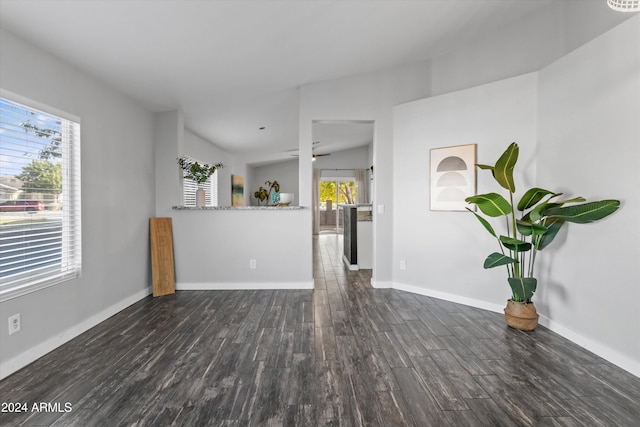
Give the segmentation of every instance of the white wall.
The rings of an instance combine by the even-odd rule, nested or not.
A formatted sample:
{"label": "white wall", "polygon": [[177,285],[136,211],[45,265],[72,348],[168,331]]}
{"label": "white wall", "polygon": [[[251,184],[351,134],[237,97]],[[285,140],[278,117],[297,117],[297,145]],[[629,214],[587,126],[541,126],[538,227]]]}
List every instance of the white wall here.
{"label": "white wall", "polygon": [[[394,107],[394,177],[393,278],[395,287],[463,302],[471,301],[474,305],[496,310],[500,309],[509,297],[509,288],[503,270],[484,271],[482,264],[486,256],[497,249],[495,242],[470,212],[431,211],[429,205],[430,149],[465,144],[477,144],[479,163],[493,164],[510,143],[516,141],[520,147],[519,165],[517,169],[516,184],[521,190],[534,182],[536,142],[536,74],[521,76]],[[490,172],[478,173],[478,193],[498,191],[492,183]],[[400,260],[406,261],[406,270],[399,270]]]}
{"label": "white wall", "polygon": [[[299,229],[306,229],[308,209],[304,210],[230,210],[174,211],[172,215],[173,221],[174,251],[177,289],[242,289],[313,288],[313,282],[307,258],[309,255],[302,245],[306,240],[299,237]],[[257,269],[250,269],[250,259],[256,259]]]}
{"label": "white wall", "polygon": [[565,192],[568,196],[583,196],[590,200],[613,198],[622,200],[622,210],[596,224],[580,225],[568,224],[560,242],[556,242],[543,253],[540,279],[542,286],[536,297],[539,309],[557,329],[596,352],[640,375],[640,230],[637,226],[640,212],[640,15],[632,18],[542,70],[539,76],[539,108],[538,183],[543,187]]}
{"label": "white wall", "polygon": [[[392,204],[393,186],[393,128],[391,108],[395,105],[419,99],[435,94],[442,94],[536,71],[609,28],[629,18],[628,14],[617,13],[609,9],[604,2],[557,2],[523,17],[515,22],[506,24],[483,37],[472,40],[465,46],[422,63],[327,81],[307,84],[300,87],[300,149],[311,149],[311,120],[375,120],[375,137],[373,147],[374,180],[372,184],[372,198],[375,205],[384,205],[385,213],[381,215],[374,208],[374,247],[375,252],[373,282],[377,286],[389,286],[392,282],[392,217],[396,209]],[[311,164],[301,163],[300,187],[302,204],[311,205]]]}
{"label": "white wall", "polygon": [[[496,249],[492,239],[469,213],[428,211],[428,150],[435,147],[472,143],[478,143],[478,162],[492,164],[510,141],[517,141],[521,148],[516,185],[521,190],[534,185],[565,192],[570,196],[582,195],[590,199],[619,198],[624,204],[619,212],[597,224],[583,225],[569,224],[552,245],[539,255],[538,268],[539,290],[534,298],[543,324],[635,374],[640,376],[640,342],[637,338],[640,324],[640,288],[636,285],[640,272],[640,233],[635,226],[640,215],[640,60],[640,16],[636,16],[535,73],[394,107],[394,254],[393,285],[399,288],[500,311],[510,292],[502,271],[484,271],[481,266],[484,256]],[[478,171],[478,193],[496,188],[485,171]],[[401,259],[406,260],[407,271],[397,268]]]}
{"label": "white wall", "polygon": [[[156,164],[157,199],[164,204],[157,203],[156,216],[172,217],[176,286],[177,290],[210,289],[246,289],[313,288],[311,253],[310,236],[306,237],[309,209],[294,210],[176,210],[171,207],[179,205],[179,193],[173,184],[160,185],[177,179],[176,152],[218,161],[227,162],[219,191],[225,193],[223,180],[227,180],[229,195],[231,190],[230,173],[247,173],[246,165],[232,155],[226,153],[184,128],[180,110],[156,114],[154,124],[156,143],[156,158],[163,162],[164,168]],[[257,269],[250,269],[250,259],[256,259]]]}
{"label": "white wall", "polygon": [[496,28],[491,32],[473,40],[452,52],[433,59],[432,94],[440,94],[475,86],[538,70],[562,55],[565,51],[564,40],[563,9],[560,3],[540,9],[520,19]]}
{"label": "white wall", "polygon": [[[313,169],[323,169],[327,170],[336,169],[369,169],[371,160],[369,156],[370,151],[372,148],[372,144],[347,150],[332,152],[330,156],[318,157],[316,159],[313,163]],[[352,172],[350,176],[355,176]]]}
{"label": "white wall", "polygon": [[172,206],[177,206],[181,204],[182,190],[180,184],[180,171],[177,165],[177,158],[181,156],[184,150],[184,118],[182,110],[177,110],[157,113],[153,115],[153,128],[155,166],[155,217],[170,217]]}
{"label": "white wall", "polygon": [[513,21],[497,27],[481,36],[469,41],[464,46],[432,59],[431,93],[435,95],[471,87],[539,70],[549,64],[625,20],[632,15],[614,11],[607,6],[606,1],[567,1],[555,2]]}
{"label": "white wall", "polygon": [[[0,377],[4,377],[150,293],[150,271],[148,241],[148,218],[153,216],[155,200],[154,188],[153,121],[150,113],[125,96],[3,30],[0,35],[0,86],[4,89],[74,115],[81,118],[82,200],[82,223],[83,265],[81,278],[1,303],[0,305],[0,361]],[[19,333],[7,336],[7,317],[21,313],[22,328]]]}
{"label": "white wall", "polygon": [[265,181],[277,181],[280,185],[280,192],[289,193],[294,193],[294,202],[290,205],[295,206],[299,205],[299,163],[297,158],[290,160],[251,168],[251,188],[245,188],[245,192],[250,196],[251,204],[256,206],[260,204],[258,200],[252,194],[257,191],[259,186],[266,187]]}

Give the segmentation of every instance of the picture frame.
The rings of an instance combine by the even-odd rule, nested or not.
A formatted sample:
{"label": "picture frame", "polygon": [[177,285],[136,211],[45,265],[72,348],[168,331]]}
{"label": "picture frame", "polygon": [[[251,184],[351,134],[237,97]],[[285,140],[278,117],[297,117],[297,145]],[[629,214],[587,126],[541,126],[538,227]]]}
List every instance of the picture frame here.
{"label": "picture frame", "polygon": [[231,196],[232,206],[244,206],[244,177],[236,175],[231,175]]}
{"label": "picture frame", "polygon": [[476,194],[476,172],[477,144],[468,144],[436,148],[430,149],[430,211],[465,211],[467,207],[474,208],[465,202],[465,198]]}

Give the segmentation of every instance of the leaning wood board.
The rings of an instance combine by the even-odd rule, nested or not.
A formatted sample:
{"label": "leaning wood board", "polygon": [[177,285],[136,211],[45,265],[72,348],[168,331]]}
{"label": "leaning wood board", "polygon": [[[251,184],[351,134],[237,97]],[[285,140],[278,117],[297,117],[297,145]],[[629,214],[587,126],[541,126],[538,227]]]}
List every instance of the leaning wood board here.
{"label": "leaning wood board", "polygon": [[152,265],[153,295],[155,297],[175,293],[175,283],[174,262],[172,238],[172,227],[171,218],[150,218],[150,229],[151,251]]}

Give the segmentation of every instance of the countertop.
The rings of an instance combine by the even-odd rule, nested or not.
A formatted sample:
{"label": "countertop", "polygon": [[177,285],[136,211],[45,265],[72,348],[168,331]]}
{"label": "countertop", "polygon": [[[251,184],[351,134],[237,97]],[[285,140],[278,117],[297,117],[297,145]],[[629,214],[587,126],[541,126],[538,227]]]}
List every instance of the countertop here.
{"label": "countertop", "polygon": [[221,206],[217,207],[211,206],[199,207],[173,206],[172,209],[175,210],[300,210],[305,208],[302,206]]}

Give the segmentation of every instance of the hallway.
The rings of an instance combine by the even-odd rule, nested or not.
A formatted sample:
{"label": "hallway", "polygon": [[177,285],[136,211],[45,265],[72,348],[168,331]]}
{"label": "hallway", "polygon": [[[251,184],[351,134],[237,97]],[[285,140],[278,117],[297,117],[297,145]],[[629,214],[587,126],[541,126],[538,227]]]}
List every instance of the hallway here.
{"label": "hallway", "polygon": [[[502,315],[431,298],[387,289],[371,289],[369,270],[349,272],[342,267],[339,235],[322,235],[314,240],[315,290],[187,291],[155,299],[149,296],[0,382],[0,395],[5,403],[27,402],[27,413],[0,412],[0,426],[64,425],[69,426],[329,426],[635,426],[640,416],[640,380],[541,326],[531,334],[506,328]],[[39,401],[59,405],[54,411],[34,412],[31,406]]]}

